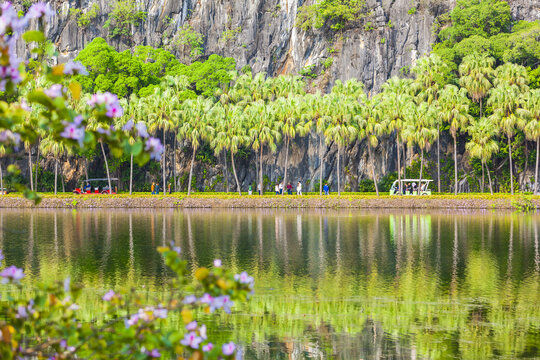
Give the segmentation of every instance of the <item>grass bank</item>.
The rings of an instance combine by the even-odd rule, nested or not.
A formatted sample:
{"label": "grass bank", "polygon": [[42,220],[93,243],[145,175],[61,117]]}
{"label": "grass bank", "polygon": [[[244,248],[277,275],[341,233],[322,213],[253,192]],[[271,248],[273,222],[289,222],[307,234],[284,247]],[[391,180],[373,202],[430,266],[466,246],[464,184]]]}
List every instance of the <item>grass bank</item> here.
{"label": "grass bank", "polygon": [[372,208],[442,209],[506,209],[528,211],[540,206],[540,196],[499,194],[494,195],[482,194],[474,194],[452,195],[444,194],[428,196],[395,196],[383,195],[379,197],[373,194],[357,193],[347,193],[340,196],[335,195],[325,196],[313,195],[293,196],[278,196],[269,194],[262,196],[239,195],[219,193],[198,193],[188,196],[184,193],[176,193],[169,195],[150,195],[146,193],[107,195],[83,195],[63,194],[55,195],[46,193],[42,194],[43,199],[39,205],[25,199],[18,193],[0,196],[0,208],[160,208],[329,208],[333,209]]}

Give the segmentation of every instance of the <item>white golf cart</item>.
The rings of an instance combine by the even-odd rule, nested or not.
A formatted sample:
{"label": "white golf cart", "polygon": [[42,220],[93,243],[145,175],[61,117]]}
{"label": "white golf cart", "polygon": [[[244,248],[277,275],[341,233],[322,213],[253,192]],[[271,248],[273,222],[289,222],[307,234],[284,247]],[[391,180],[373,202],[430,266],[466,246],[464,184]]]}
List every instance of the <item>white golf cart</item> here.
{"label": "white golf cart", "polygon": [[[421,183],[419,179],[418,179],[401,179],[401,185],[402,193],[400,194],[399,189],[399,180],[395,180],[391,187],[390,191],[390,195],[427,195],[431,195],[431,191],[428,187],[433,180],[422,179]],[[407,191],[407,184],[409,184],[410,189],[411,190]],[[420,191],[418,191],[418,186],[420,186]]]}

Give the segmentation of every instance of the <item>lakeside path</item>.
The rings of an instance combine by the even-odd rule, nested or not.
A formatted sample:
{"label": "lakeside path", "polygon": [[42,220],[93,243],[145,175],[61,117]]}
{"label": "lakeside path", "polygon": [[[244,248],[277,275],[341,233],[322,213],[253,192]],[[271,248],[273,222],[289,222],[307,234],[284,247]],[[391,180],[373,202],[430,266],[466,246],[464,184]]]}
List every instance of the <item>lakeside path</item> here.
{"label": "lakeside path", "polygon": [[44,194],[41,203],[36,206],[33,202],[25,199],[21,195],[13,194],[0,197],[0,208],[152,208],[261,208],[352,209],[367,209],[371,208],[390,209],[484,209],[490,210],[497,209],[525,210],[540,206],[540,196],[496,194],[492,196],[488,194],[441,195],[425,196],[391,196],[385,195],[378,198],[374,195],[353,194],[323,196],[315,195],[293,196],[284,196],[266,195],[262,197],[256,196],[241,196],[229,194],[213,194],[209,195],[199,194],[188,196],[181,193],[177,193],[166,196],[155,196],[142,194],[94,195],[76,195],[70,194],[56,195]]}

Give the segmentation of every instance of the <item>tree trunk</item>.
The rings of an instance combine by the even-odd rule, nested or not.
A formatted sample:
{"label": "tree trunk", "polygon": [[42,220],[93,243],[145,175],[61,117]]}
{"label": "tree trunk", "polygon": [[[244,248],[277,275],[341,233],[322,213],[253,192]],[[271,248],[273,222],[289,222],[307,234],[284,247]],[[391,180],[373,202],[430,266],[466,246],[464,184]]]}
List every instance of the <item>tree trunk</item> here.
{"label": "tree trunk", "polygon": [[192,157],[191,161],[189,178],[188,183],[188,194],[186,195],[190,195],[191,191],[191,186],[193,169],[194,161],[196,153],[196,149],[193,149]]}
{"label": "tree trunk", "polygon": [[374,166],[374,160],[372,156],[371,150],[371,146],[369,143],[369,138],[368,141],[368,153],[371,164],[372,176],[374,183],[374,184],[376,191],[377,197],[379,197],[379,192],[377,183],[375,175]]}
{"label": "tree trunk", "polygon": [[340,147],[338,144],[337,162],[337,171],[338,189],[338,196],[340,196]]}
{"label": "tree trunk", "polygon": [[130,157],[130,181],[129,190],[129,194],[132,195],[132,191],[133,173],[133,152]]}
{"label": "tree trunk", "polygon": [[[456,196],[457,194],[458,179],[458,175],[457,166],[458,168],[457,159],[457,142],[456,137],[457,136],[453,135],[454,147],[454,171],[455,179],[454,192]],[[439,187],[439,191],[440,193],[440,189]]]}
{"label": "tree trunk", "polygon": [[224,168],[224,174],[226,185],[226,193],[229,193],[229,177],[227,163],[227,150],[224,150],[223,156]]}
{"label": "tree trunk", "polygon": [[[523,185],[523,183],[525,180],[528,169],[529,153],[527,144],[527,140],[525,138],[524,142],[525,160],[524,169],[522,173],[520,184]],[[522,187],[523,189],[523,186]]]}
{"label": "tree trunk", "polygon": [[231,160],[233,171],[233,172],[237,186],[237,190],[240,196],[241,194],[242,196],[241,192],[241,188],[237,175],[234,160],[234,155],[232,150],[231,153]]}
{"label": "tree trunk", "polygon": [[1,195],[5,195],[3,183],[3,176],[2,165],[0,162],[0,193]]}
{"label": "tree trunk", "polygon": [[[441,190],[440,173],[440,137],[439,135],[437,138],[437,169],[438,191],[440,194]],[[438,134],[440,135],[440,127],[438,123],[437,128]]]}
{"label": "tree trunk", "polygon": [[512,196],[514,194],[513,177],[513,168],[511,150],[511,137],[509,136],[507,136],[508,142],[509,159],[510,173],[511,188],[511,192]]}
{"label": "tree trunk", "polygon": [[38,171],[39,167],[40,151],[40,142],[38,139],[37,150],[37,156],[36,165],[35,176],[35,180],[34,182],[36,191],[38,191]]}
{"label": "tree trunk", "polygon": [[320,167],[319,188],[320,196],[322,196],[323,180],[323,160],[322,147],[322,143],[323,133],[321,132],[319,140],[319,153]]}
{"label": "tree trunk", "polygon": [[259,170],[259,177],[260,193],[261,197],[264,193],[263,182],[263,174],[262,165],[263,147],[261,143],[260,145],[260,151]]}
{"label": "tree trunk", "polygon": [[167,194],[166,181],[166,151],[165,138],[166,132],[164,128],[163,133],[163,164],[162,168],[163,184],[163,194],[165,195]]}
{"label": "tree trunk", "polygon": [[58,168],[58,159],[55,158],[55,177],[54,190],[54,194],[57,195],[57,176],[58,170],[57,172]]}
{"label": "tree trunk", "polygon": [[102,154],[103,154],[106,167],[107,178],[108,182],[109,190],[109,195],[112,191],[112,187],[111,184],[109,168],[107,159],[102,141],[100,141],[101,148],[102,150]]}
{"label": "tree trunk", "polygon": [[488,169],[487,164],[485,164],[488,176],[489,185],[490,187],[490,192],[492,196],[493,194],[493,190],[491,178],[489,168]]}
{"label": "tree trunk", "polygon": [[176,155],[177,149],[177,138],[178,137],[174,136],[174,145],[173,162],[173,167],[174,185],[174,191],[176,192],[178,191],[177,186],[177,172],[176,168],[177,160],[177,153]]}
{"label": "tree trunk", "polygon": [[396,136],[397,155],[398,175],[398,185],[399,195],[402,195],[401,174],[401,169],[400,150],[400,146],[399,141],[397,138],[397,134]]}
{"label": "tree trunk", "polygon": [[30,145],[28,152],[29,171],[30,183],[30,187],[33,192],[34,190],[33,177],[33,173],[31,155],[31,147]]}
{"label": "tree trunk", "polygon": [[538,193],[537,189],[538,183],[538,172],[539,164],[540,146],[540,138],[537,139],[536,159],[535,173],[535,177],[534,194],[537,195]]}
{"label": "tree trunk", "polygon": [[[284,177],[283,182],[284,186],[284,190],[286,190],[285,189],[287,182],[287,174],[288,162],[289,144],[289,138],[287,135],[286,144],[286,149],[285,160]],[[282,195],[285,195],[285,191],[284,191],[283,191]]]}
{"label": "tree trunk", "polygon": [[60,171],[60,175],[62,184],[62,192],[65,193],[65,181],[63,173],[63,169],[61,167]]}
{"label": "tree trunk", "polygon": [[88,160],[85,156],[85,165],[84,167],[86,180],[88,180],[89,176],[88,178]]}
{"label": "tree trunk", "polygon": [[406,166],[407,162],[406,161],[407,153],[407,149],[405,143],[403,145],[403,178],[405,179],[407,178],[406,173]]}
{"label": "tree trunk", "polygon": [[421,148],[421,157],[420,172],[418,188],[418,195],[420,195],[420,191],[422,182],[423,168],[423,166],[424,150],[425,149]]}
{"label": "tree trunk", "polygon": [[481,162],[482,170],[482,177],[481,188],[481,192],[484,193],[485,176],[484,165],[484,164],[485,163]]}

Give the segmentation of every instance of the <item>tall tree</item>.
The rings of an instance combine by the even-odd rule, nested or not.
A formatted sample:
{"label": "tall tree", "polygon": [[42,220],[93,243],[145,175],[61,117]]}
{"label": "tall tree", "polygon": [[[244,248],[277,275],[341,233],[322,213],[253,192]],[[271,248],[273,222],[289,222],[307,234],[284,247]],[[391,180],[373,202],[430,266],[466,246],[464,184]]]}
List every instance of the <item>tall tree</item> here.
{"label": "tall tree", "polygon": [[540,89],[532,89],[525,93],[521,100],[521,105],[526,114],[526,115],[529,120],[525,126],[524,131],[527,138],[532,141],[536,141],[536,154],[535,177],[534,194],[538,195],[538,177],[540,153]]}
{"label": "tall tree", "polygon": [[202,140],[211,138],[213,135],[214,129],[212,128],[208,119],[211,116],[212,100],[200,96],[196,99],[187,99],[182,105],[180,113],[182,120],[182,124],[179,129],[178,135],[180,139],[185,139],[191,144],[192,150],[192,154],[189,177],[188,188],[188,195],[191,195],[191,186],[195,157]]}
{"label": "tall tree", "polygon": [[409,146],[416,145],[420,148],[421,152],[420,174],[418,188],[418,194],[420,194],[423,172],[424,155],[425,151],[430,149],[433,143],[439,137],[439,132],[437,129],[437,122],[436,118],[438,110],[436,106],[430,105],[426,102],[422,101],[416,106],[410,108],[408,114],[407,126],[404,130],[404,136],[411,145]]}
{"label": "tall tree", "polygon": [[[419,96],[429,105],[431,105],[437,101],[440,91],[446,83],[446,79],[450,71],[450,69],[447,64],[443,61],[441,57],[436,54],[432,54],[428,57],[420,58],[412,69],[412,70],[416,75],[416,83],[420,92]],[[441,192],[440,177],[440,146],[439,137],[437,137],[437,176],[438,192]],[[435,118],[436,125],[438,133],[440,130],[440,124],[439,119]]]}
{"label": "tall tree", "polygon": [[457,145],[457,135],[460,130],[465,130],[471,118],[469,114],[469,100],[467,97],[467,92],[465,88],[461,88],[461,89],[454,85],[446,85],[440,94],[439,103],[440,113],[444,122],[448,124],[450,128],[450,132],[452,136],[454,145],[454,192],[457,196],[458,180]]}
{"label": "tall tree", "polygon": [[365,101],[365,103],[361,105],[360,115],[356,117],[357,119],[356,123],[358,128],[358,140],[366,139],[367,141],[369,160],[371,164],[371,171],[376,191],[377,196],[379,196],[379,191],[377,181],[375,174],[375,168],[374,157],[372,154],[372,148],[374,149],[378,146],[379,138],[385,132],[385,128],[383,120],[383,109],[381,104],[382,96],[376,96],[371,99]]}
{"label": "tall tree", "polygon": [[400,149],[403,143],[403,134],[402,134],[406,119],[405,118],[409,107],[413,105],[413,98],[411,92],[412,84],[412,80],[408,79],[401,79],[397,77],[392,77],[382,86],[383,90],[382,105],[384,109],[383,114],[385,121],[385,127],[389,133],[394,134],[396,139],[397,158],[399,193],[402,194],[401,173],[401,162]]}
{"label": "tall tree", "polygon": [[480,109],[480,118],[483,117],[483,99],[485,98],[492,86],[491,79],[494,73],[493,66],[496,60],[484,53],[480,54],[476,53],[465,57],[459,67],[459,71],[460,75],[459,84],[467,90],[469,95],[474,102],[479,103]]}
{"label": "tall tree", "polygon": [[493,195],[493,188],[489,169],[487,163],[495,152],[497,152],[499,148],[497,142],[493,139],[499,132],[498,127],[491,121],[487,118],[481,118],[481,119],[472,123],[468,128],[468,132],[471,136],[471,140],[466,145],[466,149],[472,158],[476,158],[480,159],[482,166],[482,193],[484,189],[484,169],[487,170],[491,195]]}
{"label": "tall tree", "polygon": [[40,141],[40,146],[42,153],[48,155],[52,155],[55,165],[54,188],[54,194],[57,195],[57,182],[58,168],[59,158],[67,152],[68,154],[71,153],[70,148],[65,146],[64,143],[57,141],[50,136],[49,136]]}

